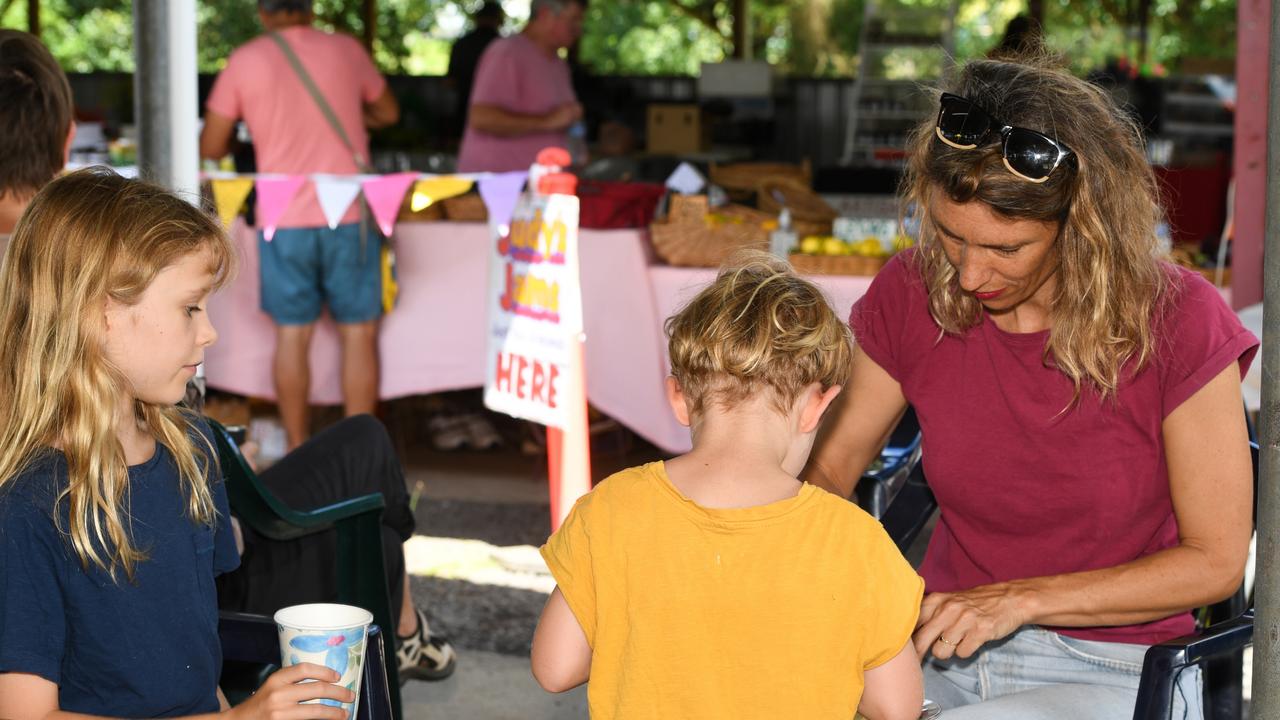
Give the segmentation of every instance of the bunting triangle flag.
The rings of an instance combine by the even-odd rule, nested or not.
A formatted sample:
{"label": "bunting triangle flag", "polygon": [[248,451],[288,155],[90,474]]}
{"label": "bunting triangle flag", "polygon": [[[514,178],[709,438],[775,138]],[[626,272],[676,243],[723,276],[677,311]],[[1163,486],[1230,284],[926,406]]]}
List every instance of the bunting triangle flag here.
{"label": "bunting triangle flag", "polygon": [[528,176],[528,171],[513,171],[482,178],[478,181],[479,192],[487,208],[491,224],[501,226],[509,225],[518,198]]}
{"label": "bunting triangle flag", "polygon": [[420,175],[414,172],[406,172],[387,175],[362,178],[361,182],[366,200],[380,229],[385,237],[391,237],[402,201],[411,186]]}
{"label": "bunting triangle flag", "polygon": [[443,176],[419,180],[414,186],[414,190],[411,199],[411,208],[413,212],[418,212],[439,201],[468,192],[474,184],[474,180],[455,176]]}
{"label": "bunting triangle flag", "polygon": [[272,240],[279,221],[302,185],[307,181],[307,177],[302,175],[259,175],[256,182],[260,215],[258,219],[267,241]]}
{"label": "bunting triangle flag", "polygon": [[329,227],[332,229],[337,227],[360,192],[361,188],[360,178],[352,176],[340,176],[317,174],[312,176],[318,200]]}
{"label": "bunting triangle flag", "polygon": [[218,214],[224,226],[229,228],[242,207],[248,195],[253,188],[254,182],[252,178],[234,178],[230,179],[215,179],[211,180],[212,191]]}

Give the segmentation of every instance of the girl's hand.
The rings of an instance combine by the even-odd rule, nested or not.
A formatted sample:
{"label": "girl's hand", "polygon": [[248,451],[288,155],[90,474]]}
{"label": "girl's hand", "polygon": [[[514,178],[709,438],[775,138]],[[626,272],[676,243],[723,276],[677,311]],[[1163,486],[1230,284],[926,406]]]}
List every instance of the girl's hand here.
{"label": "girl's hand", "polygon": [[[333,684],[341,678],[337,672],[323,666],[310,663],[301,663],[280,670],[270,676],[254,695],[243,703],[227,711],[229,720],[347,720],[347,713],[344,709],[320,704],[301,705],[305,701],[319,699],[330,699],[345,703],[354,702],[354,692]],[[308,679],[319,681],[311,683],[299,682]]]}
{"label": "girl's hand", "polygon": [[935,658],[946,660],[954,656],[965,658],[972,656],[983,644],[1004,638],[1029,621],[1022,607],[1022,592],[1010,583],[999,583],[952,593],[931,593],[924,598],[913,641],[918,655],[923,658],[930,650]]}

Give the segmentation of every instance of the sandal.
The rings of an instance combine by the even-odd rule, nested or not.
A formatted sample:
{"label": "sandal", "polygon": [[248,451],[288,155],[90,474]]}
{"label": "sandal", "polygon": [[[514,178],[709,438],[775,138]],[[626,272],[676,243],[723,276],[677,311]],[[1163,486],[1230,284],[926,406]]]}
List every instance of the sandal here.
{"label": "sandal", "polygon": [[418,619],[418,629],[408,637],[397,637],[396,641],[398,645],[396,653],[399,669],[399,677],[401,686],[410,679],[434,681],[446,678],[454,672],[457,662],[457,653],[445,637],[431,634],[426,616],[419,608],[416,612]]}

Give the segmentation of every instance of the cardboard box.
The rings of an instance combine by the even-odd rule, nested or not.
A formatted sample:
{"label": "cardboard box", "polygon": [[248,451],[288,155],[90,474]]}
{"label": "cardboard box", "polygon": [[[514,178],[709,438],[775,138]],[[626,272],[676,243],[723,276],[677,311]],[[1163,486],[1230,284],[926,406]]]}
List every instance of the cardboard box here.
{"label": "cardboard box", "polygon": [[704,146],[704,125],[700,108],[696,104],[660,105],[655,104],[648,107],[646,135],[647,139],[647,151],[652,154],[680,155],[700,152]]}

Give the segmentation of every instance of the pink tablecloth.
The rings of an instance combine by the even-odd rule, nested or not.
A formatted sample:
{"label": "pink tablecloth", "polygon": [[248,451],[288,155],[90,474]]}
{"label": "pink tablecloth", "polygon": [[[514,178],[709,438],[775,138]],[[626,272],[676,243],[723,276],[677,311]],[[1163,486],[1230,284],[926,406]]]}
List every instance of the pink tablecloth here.
{"label": "pink tablecloth", "polygon": [[[665,400],[662,383],[668,368],[662,322],[714,276],[714,271],[653,265],[641,231],[582,231],[580,241],[589,402],[666,451],[679,452],[689,449],[688,431],[675,422]],[[382,374],[379,393],[386,399],[483,385],[484,367],[488,230],[481,224],[417,223],[397,225],[395,239],[401,292],[397,308],[383,320],[380,336]],[[274,398],[271,365],[275,339],[271,320],[260,311],[256,235],[238,223],[232,235],[243,252],[239,277],[210,301],[212,317],[220,333],[219,342],[206,353],[206,375],[209,386],[254,397]],[[311,351],[311,400],[319,405],[341,403],[338,342],[333,324],[326,318],[317,326]],[[870,278],[828,277],[819,279],[842,318],[869,284]]]}

